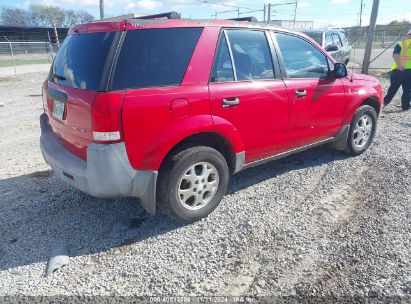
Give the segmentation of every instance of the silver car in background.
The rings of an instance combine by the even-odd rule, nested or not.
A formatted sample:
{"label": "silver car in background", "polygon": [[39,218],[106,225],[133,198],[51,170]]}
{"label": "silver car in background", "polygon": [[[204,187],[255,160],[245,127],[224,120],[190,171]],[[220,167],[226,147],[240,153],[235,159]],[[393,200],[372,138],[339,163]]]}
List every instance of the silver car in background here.
{"label": "silver car in background", "polygon": [[348,64],[351,54],[352,47],[350,46],[347,38],[345,34],[344,30],[338,29],[327,29],[323,30],[319,29],[301,29],[300,31],[308,36],[314,40],[324,48],[337,62],[341,63]]}

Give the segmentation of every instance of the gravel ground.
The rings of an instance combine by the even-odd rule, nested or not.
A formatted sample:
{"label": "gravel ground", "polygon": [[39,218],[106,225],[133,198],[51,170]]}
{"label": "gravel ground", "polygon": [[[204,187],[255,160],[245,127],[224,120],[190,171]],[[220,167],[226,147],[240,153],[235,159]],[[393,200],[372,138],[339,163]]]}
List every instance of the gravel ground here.
{"label": "gravel ground", "polygon": [[[46,73],[21,75],[19,79],[1,79],[0,118],[0,295],[50,296],[54,295],[77,296],[154,296],[158,295],[179,296],[248,296],[253,297],[272,296],[271,300],[298,299],[302,301],[348,301],[396,303],[411,302],[411,267],[410,263],[411,207],[411,114],[398,111],[398,96],[381,119],[375,142],[367,152],[358,157],[350,158],[339,152],[323,148],[316,149],[239,173],[231,180],[229,191],[216,211],[207,218],[190,225],[179,225],[161,214],[151,217],[132,199],[102,200],[89,197],[59,181],[44,162],[38,146],[39,130],[38,117],[42,111],[40,87]],[[70,263],[48,277],[44,276],[47,262],[54,249],[63,245],[70,249]]]}

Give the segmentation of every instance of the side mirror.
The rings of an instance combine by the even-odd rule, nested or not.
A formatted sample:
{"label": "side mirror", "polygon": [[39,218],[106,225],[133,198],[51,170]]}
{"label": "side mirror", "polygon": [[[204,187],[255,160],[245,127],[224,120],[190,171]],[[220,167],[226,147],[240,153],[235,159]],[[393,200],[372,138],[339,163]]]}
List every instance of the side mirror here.
{"label": "side mirror", "polygon": [[324,49],[328,52],[331,52],[338,51],[339,47],[338,49],[338,46],[334,45],[330,45],[328,46]]}
{"label": "side mirror", "polygon": [[343,78],[347,76],[348,74],[347,68],[345,64],[341,63],[336,63],[334,66],[334,78]]}

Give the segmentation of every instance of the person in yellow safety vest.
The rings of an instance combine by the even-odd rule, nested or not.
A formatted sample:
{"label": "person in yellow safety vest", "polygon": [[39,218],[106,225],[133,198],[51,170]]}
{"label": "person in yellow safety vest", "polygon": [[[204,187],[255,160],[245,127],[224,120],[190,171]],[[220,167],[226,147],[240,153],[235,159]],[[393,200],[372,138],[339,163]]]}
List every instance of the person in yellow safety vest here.
{"label": "person in yellow safety vest", "polygon": [[409,110],[411,107],[411,29],[407,32],[407,36],[400,42],[395,46],[393,54],[394,62],[391,68],[392,69],[390,79],[391,83],[386,95],[384,98],[384,106],[388,105],[392,100],[397,92],[400,86],[402,86],[403,92],[401,100],[402,102],[402,110]]}

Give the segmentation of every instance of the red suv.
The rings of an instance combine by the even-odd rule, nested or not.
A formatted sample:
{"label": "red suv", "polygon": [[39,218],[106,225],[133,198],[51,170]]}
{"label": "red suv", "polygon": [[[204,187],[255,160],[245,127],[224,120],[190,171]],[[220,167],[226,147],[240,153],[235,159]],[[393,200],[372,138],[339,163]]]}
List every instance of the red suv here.
{"label": "red suv", "polygon": [[41,117],[41,148],[45,159],[59,177],[78,189],[95,197],[137,197],[148,212],[154,215],[157,206],[173,218],[185,222],[191,222],[207,216],[217,207],[226,191],[230,175],[243,169],[326,143],[353,155],[361,154],[371,145],[377,126],[377,118],[382,106],[383,89],[374,77],[356,74],[347,75],[346,65],[337,63],[315,42],[303,34],[260,24],[225,20],[151,20],[129,19],[120,21],[94,22],[73,27],[58,52],[48,77],[43,86],[44,113]]}

